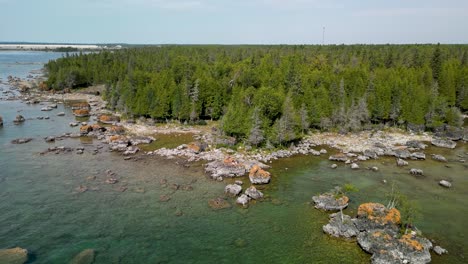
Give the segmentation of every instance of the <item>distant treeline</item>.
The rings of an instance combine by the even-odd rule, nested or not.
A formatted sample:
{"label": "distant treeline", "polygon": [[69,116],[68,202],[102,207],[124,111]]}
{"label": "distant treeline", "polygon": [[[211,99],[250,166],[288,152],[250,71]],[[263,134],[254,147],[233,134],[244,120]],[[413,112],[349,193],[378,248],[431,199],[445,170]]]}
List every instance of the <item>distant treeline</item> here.
{"label": "distant treeline", "polygon": [[134,117],[143,116],[161,120],[174,119],[191,122],[209,119],[221,119],[221,129],[228,135],[245,139],[254,146],[267,143],[282,144],[298,139],[308,128],[330,129],[335,128],[346,131],[355,131],[377,124],[425,126],[429,130],[447,124],[460,127],[463,121],[460,111],[468,111],[468,45],[332,45],[328,46],[169,46],[134,48],[81,55],[73,55],[50,62],[45,66],[49,73],[47,87],[57,90],[87,86],[95,84],[107,84],[105,95],[112,108]]}

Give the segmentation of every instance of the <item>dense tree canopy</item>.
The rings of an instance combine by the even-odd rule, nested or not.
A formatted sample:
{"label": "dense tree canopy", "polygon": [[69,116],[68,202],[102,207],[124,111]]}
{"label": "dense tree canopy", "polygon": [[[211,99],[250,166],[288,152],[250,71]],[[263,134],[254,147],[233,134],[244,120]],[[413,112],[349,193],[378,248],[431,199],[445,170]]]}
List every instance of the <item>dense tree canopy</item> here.
{"label": "dense tree canopy", "polygon": [[468,111],[468,45],[369,45],[285,46],[174,46],[132,48],[115,51],[73,55],[49,62],[46,66],[49,76],[47,83],[50,88],[58,90],[98,84],[106,84],[105,96],[112,108],[131,116],[143,116],[161,120],[174,119],[191,122],[207,119],[221,120],[221,127],[226,134],[245,139],[254,146],[269,142],[280,145],[295,140],[309,128],[329,129],[334,128],[349,131],[359,130],[372,124],[408,125],[425,125],[429,130],[446,123],[460,125],[460,111]]}

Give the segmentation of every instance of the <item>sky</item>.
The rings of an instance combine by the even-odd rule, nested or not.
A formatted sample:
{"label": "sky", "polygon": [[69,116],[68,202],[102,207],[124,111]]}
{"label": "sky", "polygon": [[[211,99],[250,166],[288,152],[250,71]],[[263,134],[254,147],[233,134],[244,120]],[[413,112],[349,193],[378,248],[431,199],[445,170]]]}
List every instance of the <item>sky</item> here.
{"label": "sky", "polygon": [[324,38],[325,44],[386,43],[468,43],[468,0],[340,0],[144,0],[0,0],[0,42],[14,41],[61,43],[121,43],[144,44],[321,44]]}

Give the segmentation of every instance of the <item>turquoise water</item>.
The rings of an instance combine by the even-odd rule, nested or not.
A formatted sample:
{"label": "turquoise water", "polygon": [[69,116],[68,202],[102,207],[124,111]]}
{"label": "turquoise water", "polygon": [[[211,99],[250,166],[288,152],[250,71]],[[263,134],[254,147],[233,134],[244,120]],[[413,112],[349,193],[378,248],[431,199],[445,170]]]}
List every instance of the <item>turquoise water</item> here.
{"label": "turquoise water", "polygon": [[[59,105],[59,109],[49,112],[40,112],[41,105],[31,106],[12,101],[0,101],[0,113],[4,118],[4,127],[0,129],[0,227],[0,248],[23,247],[31,251],[30,263],[66,263],[84,249],[93,248],[97,253],[94,263],[368,263],[370,258],[355,243],[331,238],[323,234],[321,228],[328,220],[327,214],[314,209],[309,203],[312,195],[331,189],[334,185],[351,182],[361,190],[351,195],[352,203],[347,213],[354,214],[359,203],[368,201],[385,202],[384,193],[389,190],[390,184],[383,184],[382,180],[395,181],[404,193],[420,204],[423,216],[417,224],[423,232],[449,250],[450,255],[442,257],[433,256],[434,263],[466,263],[467,233],[464,223],[468,215],[468,185],[466,165],[455,161],[456,155],[468,152],[466,145],[458,147],[455,152],[432,149],[426,151],[440,153],[453,159],[448,169],[442,163],[410,161],[410,166],[423,168],[428,176],[421,178],[410,176],[405,169],[396,168],[393,158],[364,163],[360,166],[379,166],[379,173],[365,170],[352,171],[347,168],[329,169],[330,162],[323,157],[295,157],[272,163],[273,183],[261,187],[267,198],[245,209],[235,206],[233,199],[228,199],[234,207],[214,212],[207,204],[208,200],[222,195],[225,184],[209,180],[204,173],[201,164],[193,164],[187,168],[172,160],[150,157],[137,161],[124,161],[121,156],[105,151],[106,145],[97,156],[92,154],[98,142],[91,145],[76,139],[70,139],[48,144],[42,138],[49,135],[57,135],[78,130],[67,125],[73,118],[70,108]],[[64,146],[85,146],[84,155],[73,153],[38,155],[51,145]],[[30,70],[40,68],[40,63],[59,55],[51,53],[38,53],[38,64],[30,63],[27,70],[16,71],[10,66],[11,73],[1,72],[1,76],[7,75],[25,76]],[[114,171],[119,182],[113,185],[105,183],[107,169]],[[455,186],[449,190],[439,187],[436,182],[442,178],[452,180]],[[20,137],[33,137],[33,141],[23,145],[11,145],[10,140]],[[19,112],[28,119],[23,125],[13,125],[12,120]],[[0,69],[4,60],[17,61],[0,52]],[[84,194],[75,191],[80,185],[89,188]],[[168,195],[171,199],[165,203],[160,201],[160,195]],[[34,117],[49,115],[51,120],[38,120]],[[56,117],[56,112],[65,111],[66,117]],[[181,186],[177,191],[172,188],[173,183]],[[247,185],[249,179],[241,178]],[[165,179],[168,184],[160,184]]]}

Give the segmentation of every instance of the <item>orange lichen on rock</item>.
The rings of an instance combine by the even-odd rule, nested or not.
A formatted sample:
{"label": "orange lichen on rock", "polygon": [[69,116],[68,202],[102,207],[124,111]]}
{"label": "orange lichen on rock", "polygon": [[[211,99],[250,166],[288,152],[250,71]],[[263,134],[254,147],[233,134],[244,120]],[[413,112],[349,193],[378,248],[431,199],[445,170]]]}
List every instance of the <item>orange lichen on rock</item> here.
{"label": "orange lichen on rock", "polygon": [[92,127],[94,131],[102,129],[103,127],[97,124],[94,124],[90,126]]}
{"label": "orange lichen on rock", "polygon": [[233,158],[229,156],[230,157],[226,157],[223,162],[224,162],[225,165],[230,165],[232,166],[240,164]]}
{"label": "orange lichen on rock", "polygon": [[88,125],[84,125],[86,126],[81,126],[80,128],[80,132],[87,132],[85,133],[89,132],[93,131],[93,130],[92,126]]}
{"label": "orange lichen on rock", "polygon": [[109,129],[110,132],[117,133],[124,133],[125,131],[124,127],[120,126],[111,126]]}
{"label": "orange lichen on rock", "polygon": [[99,116],[99,121],[103,123],[119,122],[119,118],[115,116],[109,115],[104,115],[106,114]]}
{"label": "orange lichen on rock", "polygon": [[261,177],[265,178],[270,177],[270,173],[264,170],[259,166],[258,165],[254,165],[251,169],[249,173],[249,176],[254,176]]}
{"label": "orange lichen on rock", "polygon": [[72,109],[90,109],[90,107],[89,103],[85,102],[77,102],[79,103],[74,103],[71,105]]}
{"label": "orange lichen on rock", "polygon": [[112,135],[114,136],[110,136],[109,139],[110,142],[119,141],[124,141],[126,138],[124,136],[116,135]]}
{"label": "orange lichen on rock", "polygon": [[401,239],[398,240],[403,243],[409,247],[413,249],[418,251],[422,251],[424,248],[422,244],[415,239],[413,237],[411,234],[405,234],[407,235],[403,235]]}
{"label": "orange lichen on rock", "polygon": [[381,232],[382,231],[377,231],[373,233],[372,236],[376,238],[382,238],[387,241],[391,240],[392,238],[389,234]]}
{"label": "orange lichen on rock", "polygon": [[359,206],[358,211],[358,217],[365,217],[374,222],[382,224],[387,224],[391,223],[395,224],[399,224],[401,220],[401,216],[399,211],[395,208],[388,210],[384,205],[377,203],[364,203]]}
{"label": "orange lichen on rock", "polygon": [[75,116],[82,117],[89,116],[89,110],[85,109],[76,109],[78,110],[74,110],[73,113]]}

